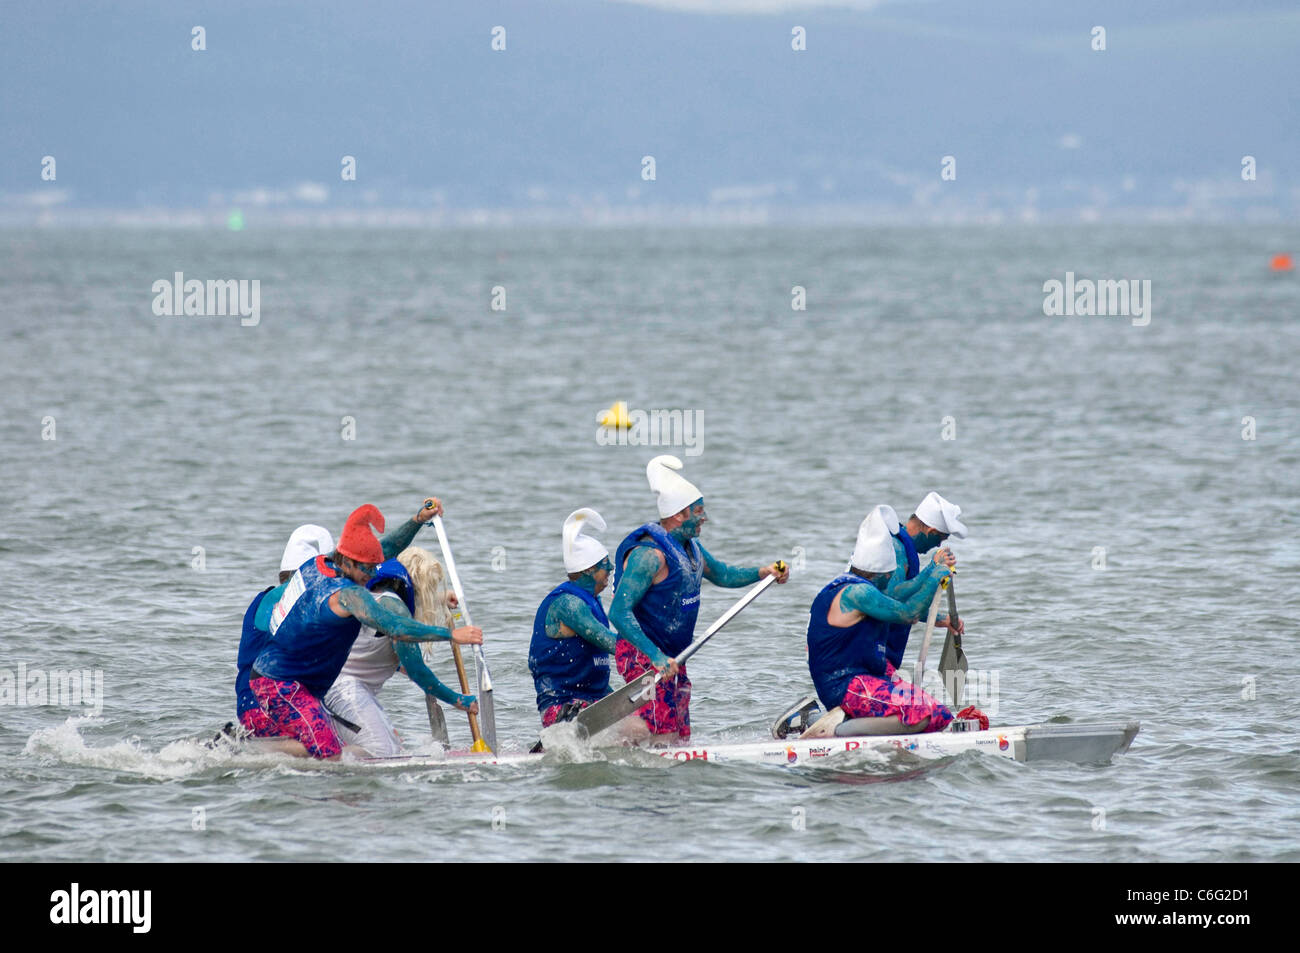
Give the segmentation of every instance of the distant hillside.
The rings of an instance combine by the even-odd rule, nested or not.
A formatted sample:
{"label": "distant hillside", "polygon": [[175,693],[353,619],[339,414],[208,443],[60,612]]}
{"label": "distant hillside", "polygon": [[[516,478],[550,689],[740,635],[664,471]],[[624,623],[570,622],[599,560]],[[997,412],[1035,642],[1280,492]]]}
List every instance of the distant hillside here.
{"label": "distant hillside", "polygon": [[[165,1],[94,5],[63,1],[7,5],[0,37],[0,213],[52,209],[424,209],[455,215],[469,210],[508,209],[543,217],[595,210],[628,217],[645,208],[872,212],[1041,214],[1164,209],[1196,214],[1295,218],[1300,205],[1300,12],[1293,3],[1128,2],[1052,5],[1037,0],[898,2],[867,9],[803,9],[768,15],[704,15],[647,4],[585,0],[416,4],[339,2],[280,4],[229,0],[216,5]],[[356,157],[357,181],[339,179],[344,155]],[[1257,181],[1240,180],[1244,155],[1257,160]],[[41,181],[41,158],[56,159],[57,180]],[[206,51],[190,50],[194,25],[206,29]],[[1090,30],[1105,27],[1106,51],[1093,51]],[[790,49],[795,25],[806,29],[806,51]],[[491,29],[504,26],[506,50],[491,50]],[[956,179],[940,179],[942,157],[954,156]],[[642,157],[655,159],[655,181],[642,180]]]}

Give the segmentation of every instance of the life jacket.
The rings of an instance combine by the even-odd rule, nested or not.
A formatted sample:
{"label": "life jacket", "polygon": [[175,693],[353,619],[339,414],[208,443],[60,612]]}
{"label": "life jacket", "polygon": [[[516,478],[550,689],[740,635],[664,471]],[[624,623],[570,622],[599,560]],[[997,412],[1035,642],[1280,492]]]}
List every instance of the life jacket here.
{"label": "life jacket", "polygon": [[670,657],[675,657],[691,643],[698,614],[704,563],[702,552],[696,539],[689,540],[689,549],[685,548],[659,524],[652,522],[633,530],[618,546],[615,561],[615,591],[623,575],[625,559],[636,546],[648,542],[663,553],[668,574],[661,582],[652,585],[633,609],[634,616],[649,639]]}
{"label": "life jacket", "polygon": [[[900,667],[909,637],[912,623],[896,623],[890,625],[886,648],[886,658],[896,668]],[[904,528],[900,527],[899,531],[893,535],[903,548],[906,558],[906,568],[905,579],[914,579],[920,570],[919,556],[913,540]]]}
{"label": "life jacket", "polygon": [[243,616],[241,637],[237,653],[237,675],[235,684],[237,700],[237,713],[241,715],[246,711],[259,708],[259,704],[249,685],[251,668],[256,657],[260,654],[269,638],[269,632],[257,628],[255,622],[259,607],[266,596],[274,587],[269,587],[256,594]]}
{"label": "life jacket", "polygon": [[359,619],[339,616],[327,605],[334,592],[357,585],[337,571],[323,554],[301,565],[286,587],[272,613],[270,628],[271,638],[252,666],[260,675],[282,681],[297,681],[309,692],[319,698],[325,694],[337,676],[361,627]]}
{"label": "life jacket", "polygon": [[827,620],[828,612],[837,594],[849,585],[873,585],[869,581],[848,572],[830,581],[819,593],[812,604],[807,637],[809,670],[822,705],[828,710],[841,704],[850,681],[859,673],[885,677],[885,645],[889,624],[867,617],[848,627],[834,627]]}
{"label": "life jacket", "polygon": [[559,597],[566,594],[577,596],[587,605],[595,619],[603,625],[608,626],[608,618],[598,598],[572,581],[566,581],[551,591],[540,604],[535,617],[527,664],[534,679],[539,713],[553,705],[567,702],[575,698],[594,702],[609,693],[610,655],[580,636],[554,638],[546,634],[546,619],[551,605]]}

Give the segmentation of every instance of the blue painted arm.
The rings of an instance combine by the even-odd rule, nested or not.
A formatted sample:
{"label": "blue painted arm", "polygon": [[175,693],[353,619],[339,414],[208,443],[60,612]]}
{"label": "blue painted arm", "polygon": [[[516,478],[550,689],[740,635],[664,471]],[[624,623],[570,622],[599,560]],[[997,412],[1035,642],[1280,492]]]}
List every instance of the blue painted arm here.
{"label": "blue painted arm", "polygon": [[269,632],[269,624],[274,607],[285,590],[287,583],[281,583],[265,595],[260,602],[255,616],[254,627],[263,632]]}
{"label": "blue painted arm", "polygon": [[422,525],[411,519],[407,519],[404,523],[381,538],[381,545],[385,559],[392,558],[410,546]]}
{"label": "blue painted arm", "polygon": [[451,705],[459,705],[466,708],[476,700],[476,696],[460,694],[442,683],[432,671],[428,668],[418,645],[407,642],[394,642],[394,648],[403,669],[409,678],[428,694]]}
{"label": "blue painted arm", "polygon": [[932,578],[938,566],[930,559],[912,580],[905,579],[906,567],[905,558],[900,553],[899,564],[886,590],[889,596],[898,601],[906,601]]}
{"label": "blue painted arm", "polygon": [[714,584],[724,588],[739,588],[751,585],[759,580],[760,567],[735,567],[716,559],[701,545],[700,549],[704,559],[704,577]]}
{"label": "blue painted arm", "polygon": [[559,623],[565,624],[585,640],[605,652],[613,653],[615,649],[617,634],[600,623],[592,613],[591,609],[579,598],[571,594],[564,594],[553,601],[549,608],[546,623],[546,631],[548,636],[555,638],[559,637]]}
{"label": "blue painted arm", "polygon": [[941,568],[907,601],[898,601],[881,592],[873,585],[853,585],[845,587],[839,599],[843,611],[859,611],[872,618],[883,621],[897,623],[913,623],[926,613],[940,579],[948,574],[946,568]]}
{"label": "blue painted arm", "polygon": [[451,640],[451,631],[445,628],[423,624],[410,617],[400,600],[383,600],[384,603],[396,602],[397,608],[382,604],[368,591],[358,586],[350,586],[338,592],[340,603],[354,618],[393,638],[395,643],[401,641],[422,641]]}
{"label": "blue painted arm", "polygon": [[642,546],[634,549],[629,557],[614,594],[609,616],[619,635],[648,657],[655,668],[662,668],[668,664],[668,657],[644,633],[634,615],[633,609],[649,590],[660,565],[651,548]]}

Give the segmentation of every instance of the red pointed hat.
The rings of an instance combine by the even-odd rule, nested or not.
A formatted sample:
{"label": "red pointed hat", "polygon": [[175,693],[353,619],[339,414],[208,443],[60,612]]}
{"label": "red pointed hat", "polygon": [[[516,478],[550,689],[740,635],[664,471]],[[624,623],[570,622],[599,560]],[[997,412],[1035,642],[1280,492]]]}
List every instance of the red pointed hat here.
{"label": "red pointed hat", "polygon": [[375,505],[367,503],[354,510],[347,519],[336,549],[339,554],[366,564],[378,564],[384,561],[383,547],[374,532],[384,532],[385,522],[383,515]]}

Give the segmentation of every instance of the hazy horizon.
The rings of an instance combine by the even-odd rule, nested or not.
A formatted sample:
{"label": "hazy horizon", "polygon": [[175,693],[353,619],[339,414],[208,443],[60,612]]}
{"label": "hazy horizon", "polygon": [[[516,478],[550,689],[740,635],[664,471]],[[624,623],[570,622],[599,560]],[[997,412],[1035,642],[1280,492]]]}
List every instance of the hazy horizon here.
{"label": "hazy horizon", "polygon": [[733,0],[578,0],[440,5],[436,10],[381,2],[361,10],[334,0],[264,9],[246,1],[220,7],[152,0],[117,10],[57,2],[17,8],[0,39],[5,91],[0,110],[0,225],[47,224],[276,225],[688,224],[1216,221],[1294,223],[1300,211],[1299,9],[1267,0],[1224,12],[1213,2],[1092,3],[1086,11],[1045,9],[1025,0],[972,7],[956,0],[843,3],[765,3],[745,14]]}

